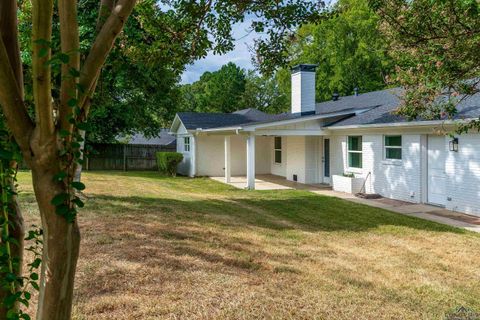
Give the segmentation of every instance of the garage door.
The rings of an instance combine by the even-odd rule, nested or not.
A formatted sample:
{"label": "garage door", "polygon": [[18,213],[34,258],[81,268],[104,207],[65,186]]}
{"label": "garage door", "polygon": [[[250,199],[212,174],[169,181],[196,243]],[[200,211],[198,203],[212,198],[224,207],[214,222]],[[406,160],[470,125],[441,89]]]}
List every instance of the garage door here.
{"label": "garage door", "polygon": [[428,203],[444,206],[446,203],[446,183],[445,160],[445,138],[442,136],[429,136],[428,139],[428,188]]}

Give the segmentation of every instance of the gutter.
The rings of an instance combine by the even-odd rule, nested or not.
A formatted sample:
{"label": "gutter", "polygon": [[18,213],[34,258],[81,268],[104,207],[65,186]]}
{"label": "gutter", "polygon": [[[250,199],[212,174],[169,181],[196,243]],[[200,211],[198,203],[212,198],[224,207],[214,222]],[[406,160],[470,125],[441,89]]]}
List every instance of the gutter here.
{"label": "gutter", "polygon": [[381,128],[390,127],[416,127],[421,126],[444,125],[455,125],[461,122],[467,122],[473,119],[461,119],[457,120],[443,120],[421,121],[404,122],[398,123],[390,123],[372,124],[356,125],[334,126],[325,127],[325,129],[332,130],[355,129]]}

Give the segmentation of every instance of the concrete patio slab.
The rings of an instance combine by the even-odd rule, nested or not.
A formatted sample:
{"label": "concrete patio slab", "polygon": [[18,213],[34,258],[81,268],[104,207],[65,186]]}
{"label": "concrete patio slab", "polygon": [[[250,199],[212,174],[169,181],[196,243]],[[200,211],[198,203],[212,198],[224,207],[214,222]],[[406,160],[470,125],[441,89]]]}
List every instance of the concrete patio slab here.
{"label": "concrete patio slab", "polygon": [[[286,190],[290,189],[303,190],[318,190],[331,189],[330,185],[322,184],[304,184],[286,180],[284,177],[277,176],[273,175],[266,174],[262,175],[256,175],[255,184],[255,190]],[[247,185],[247,178],[244,176],[232,176],[228,184],[234,187],[241,189],[245,189]],[[225,183],[225,177],[211,177],[213,180]]]}
{"label": "concrete patio slab", "polygon": [[[283,185],[270,181],[263,180],[259,177],[255,179],[255,190],[284,190],[293,189],[295,188]],[[231,177],[230,183],[227,184],[240,189],[246,189],[247,181],[246,177]],[[213,180],[225,183],[225,177],[212,177]]]}

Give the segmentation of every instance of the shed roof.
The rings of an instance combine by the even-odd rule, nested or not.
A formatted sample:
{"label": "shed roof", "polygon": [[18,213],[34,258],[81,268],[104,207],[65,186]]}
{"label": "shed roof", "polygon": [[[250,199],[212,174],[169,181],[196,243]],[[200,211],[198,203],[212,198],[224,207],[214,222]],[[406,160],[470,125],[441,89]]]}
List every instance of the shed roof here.
{"label": "shed roof", "polygon": [[157,135],[153,137],[148,138],[143,135],[144,134],[138,133],[134,134],[129,140],[128,144],[135,145],[160,145],[165,146],[174,145],[176,142],[176,137],[170,134],[168,129],[161,129]]}

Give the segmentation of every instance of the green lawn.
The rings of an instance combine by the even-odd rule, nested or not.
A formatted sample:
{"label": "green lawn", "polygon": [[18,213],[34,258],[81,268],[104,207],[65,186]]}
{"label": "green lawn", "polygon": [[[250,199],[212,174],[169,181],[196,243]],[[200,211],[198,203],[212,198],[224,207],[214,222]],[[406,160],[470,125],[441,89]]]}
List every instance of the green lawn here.
{"label": "green lawn", "polygon": [[[303,191],[288,190],[274,191],[249,191],[239,190],[207,179],[165,178],[155,173],[121,173],[103,172],[85,174],[87,205],[80,215],[82,245],[77,277],[74,314],[77,319],[440,319],[447,311],[461,305],[480,311],[480,237],[476,234],[430,222]],[[21,188],[20,197],[29,222],[39,223],[28,172],[21,172],[18,177]]]}

